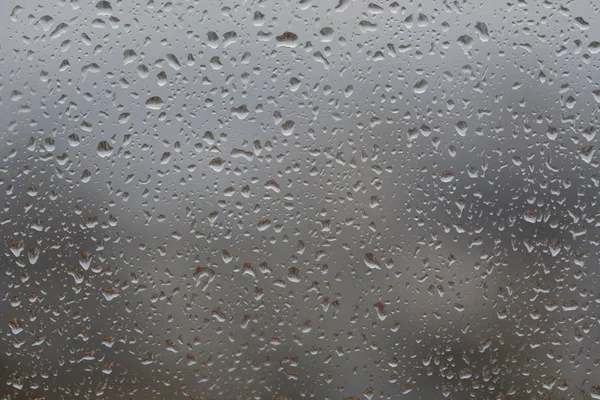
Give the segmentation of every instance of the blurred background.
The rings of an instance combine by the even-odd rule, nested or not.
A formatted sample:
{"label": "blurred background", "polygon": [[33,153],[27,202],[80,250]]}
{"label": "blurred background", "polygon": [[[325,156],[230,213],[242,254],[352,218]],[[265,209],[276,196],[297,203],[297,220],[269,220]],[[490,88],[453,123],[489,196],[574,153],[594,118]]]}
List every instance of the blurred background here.
{"label": "blurred background", "polygon": [[592,2],[365,2],[357,0],[241,1],[35,1],[3,2],[0,18],[0,187],[3,278],[0,282],[2,399],[446,399],[600,399],[600,299],[597,129],[600,35],[598,7]]}

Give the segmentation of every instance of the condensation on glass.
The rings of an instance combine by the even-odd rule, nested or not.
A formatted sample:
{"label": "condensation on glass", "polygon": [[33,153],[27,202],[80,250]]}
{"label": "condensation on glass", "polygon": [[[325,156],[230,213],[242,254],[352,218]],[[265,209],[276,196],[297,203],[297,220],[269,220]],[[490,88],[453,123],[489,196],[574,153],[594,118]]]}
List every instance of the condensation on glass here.
{"label": "condensation on glass", "polygon": [[490,399],[600,399],[599,165],[597,129],[600,94],[600,14],[594,1],[392,1],[328,0],[165,1],[6,0],[0,7],[0,231],[2,235],[0,298],[2,399]]}

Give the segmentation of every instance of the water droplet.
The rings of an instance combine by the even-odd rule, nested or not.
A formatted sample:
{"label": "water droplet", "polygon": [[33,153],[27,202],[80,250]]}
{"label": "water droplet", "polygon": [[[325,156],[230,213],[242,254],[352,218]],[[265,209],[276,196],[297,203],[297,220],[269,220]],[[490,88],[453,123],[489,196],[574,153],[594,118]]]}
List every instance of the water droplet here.
{"label": "water droplet", "polygon": [[212,159],[209,164],[210,167],[216,172],[221,172],[223,169],[225,165],[225,160],[219,157]]}
{"label": "water droplet", "polygon": [[455,125],[455,129],[458,134],[463,137],[467,135],[466,134],[468,127],[467,123],[468,122],[460,120],[462,121],[458,121]]}
{"label": "water droplet", "polygon": [[15,239],[11,242],[10,249],[14,256],[19,257],[22,252],[24,249],[25,241],[22,239]]}
{"label": "water droplet", "polygon": [[79,262],[81,266],[84,270],[88,270],[90,267],[92,259],[92,255],[89,251],[84,250],[80,252],[79,258]]}
{"label": "water droplet", "polygon": [[369,252],[367,253],[366,253],[364,257],[364,261],[366,265],[369,269],[379,270],[381,269],[381,265],[379,261],[374,255],[373,253]]}
{"label": "water droplet", "polygon": [[451,171],[447,170],[443,172],[442,173],[440,178],[442,182],[446,183],[451,182],[454,178],[454,173]]}
{"label": "water droplet", "polygon": [[424,79],[422,79],[415,83],[413,90],[415,94],[421,94],[425,92],[427,90],[428,86],[428,82]]}
{"label": "water droplet", "polygon": [[104,158],[108,157],[113,153],[114,149],[110,143],[106,141],[100,141],[97,147],[97,153],[100,157]]}
{"label": "water droplet", "polygon": [[149,98],[148,98],[145,104],[146,104],[146,108],[153,110],[159,110],[163,107],[164,103],[162,99],[158,96],[153,96]]}
{"label": "water droplet", "polygon": [[471,36],[467,35],[461,35],[457,40],[457,42],[463,50],[464,54],[468,54],[473,45],[474,41],[474,40]]}

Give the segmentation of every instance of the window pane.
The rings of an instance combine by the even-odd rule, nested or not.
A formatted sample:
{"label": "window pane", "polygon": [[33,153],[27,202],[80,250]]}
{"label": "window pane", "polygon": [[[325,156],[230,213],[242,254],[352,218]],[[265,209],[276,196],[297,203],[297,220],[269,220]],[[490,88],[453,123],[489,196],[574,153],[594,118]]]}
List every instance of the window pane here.
{"label": "window pane", "polygon": [[442,399],[600,399],[600,309],[597,127],[600,36],[597,8],[593,2],[370,2],[356,0],[234,1],[141,1],[5,1],[0,16],[0,168],[0,231],[3,237],[0,315],[3,320],[0,399],[299,399]]}

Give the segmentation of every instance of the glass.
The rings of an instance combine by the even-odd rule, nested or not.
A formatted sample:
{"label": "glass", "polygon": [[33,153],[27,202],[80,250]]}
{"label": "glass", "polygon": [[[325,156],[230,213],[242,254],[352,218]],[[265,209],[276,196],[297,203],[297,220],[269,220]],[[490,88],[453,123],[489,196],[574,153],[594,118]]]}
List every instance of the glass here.
{"label": "glass", "polygon": [[0,314],[3,321],[1,399],[302,399],[600,399],[600,284],[598,280],[598,166],[596,129],[600,91],[597,81],[600,49],[597,6],[592,2],[484,2],[242,1],[5,1],[0,16],[0,117],[2,270]]}

